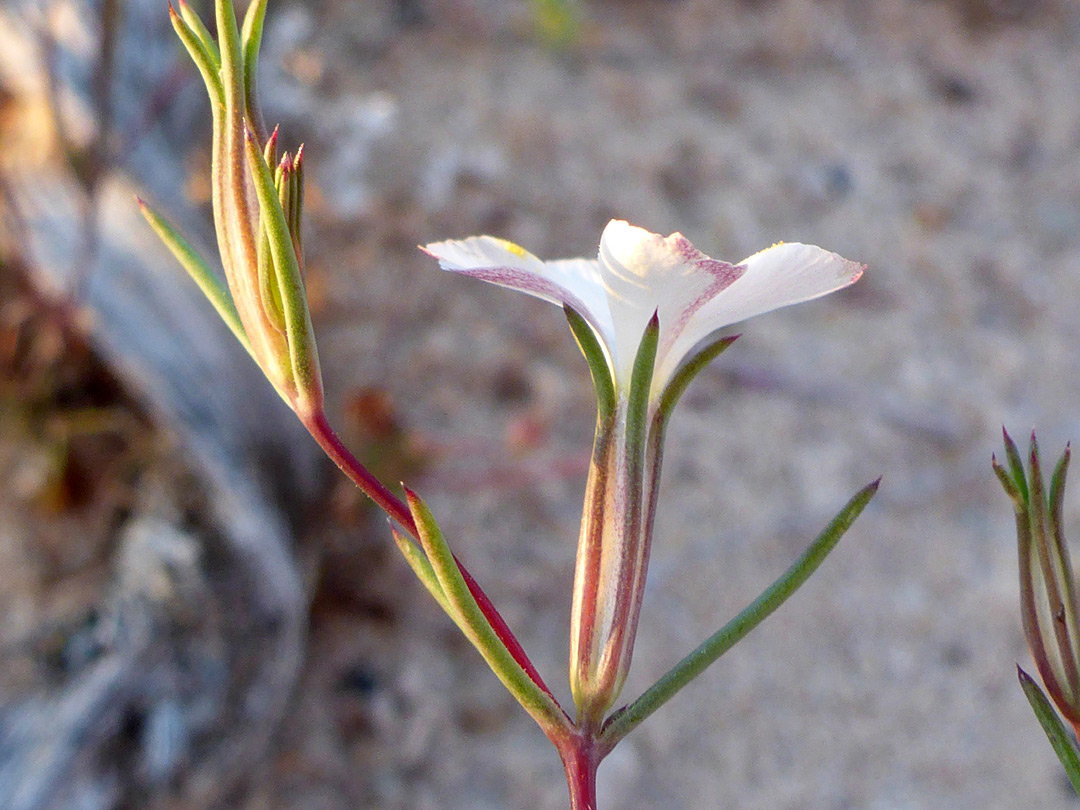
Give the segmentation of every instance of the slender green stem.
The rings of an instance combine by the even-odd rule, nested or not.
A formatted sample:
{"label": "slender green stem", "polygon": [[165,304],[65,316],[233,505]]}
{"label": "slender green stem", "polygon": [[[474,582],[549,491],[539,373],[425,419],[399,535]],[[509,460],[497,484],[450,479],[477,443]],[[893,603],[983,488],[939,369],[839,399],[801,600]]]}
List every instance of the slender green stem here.
{"label": "slender green stem", "polygon": [[1022,688],[1047,737],[1064,768],[1075,791],[1080,795],[1080,757],[1070,738],[1069,734],[1048,699],[1033,679],[1019,667],[1017,667],[1018,675]]}
{"label": "slender green stem", "polygon": [[605,724],[600,735],[601,751],[608,751],[630,731],[638,725],[757,626],[795,592],[819,566],[876,493],[880,478],[860,490],[792,566],[755,600],[726,625],[676,665],[636,700],[611,716]]}

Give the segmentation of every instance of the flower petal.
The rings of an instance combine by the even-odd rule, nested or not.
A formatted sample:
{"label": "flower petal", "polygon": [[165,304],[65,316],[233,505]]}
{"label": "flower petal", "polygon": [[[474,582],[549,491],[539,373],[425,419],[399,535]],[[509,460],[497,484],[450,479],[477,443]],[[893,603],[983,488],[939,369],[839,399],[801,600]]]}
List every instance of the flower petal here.
{"label": "flower petal", "polygon": [[463,274],[526,293],[561,306],[569,305],[597,330],[605,344],[610,343],[614,333],[610,308],[600,280],[597,260],[568,259],[545,262],[512,242],[489,236],[479,236],[430,244],[421,249],[438,260],[442,269]]}
{"label": "flower petal", "polygon": [[662,367],[658,368],[656,385],[662,387],[674,372],[683,358],[698,343],[719,329],[757,315],[794,304],[814,299],[848,286],[861,278],[864,266],[818,247],[797,243],[781,243],[753,255],[739,264],[745,269],[738,279],[698,309],[677,339]]}
{"label": "flower petal", "polygon": [[757,253],[739,263],[746,268],[740,280],[700,310],[699,316],[702,320],[715,322],[717,326],[732,324],[769,311],[820,297],[850,285],[862,276],[865,266],[816,246],[797,243],[781,243]]}
{"label": "flower petal", "polygon": [[663,237],[619,220],[612,220],[602,234],[599,256],[603,283],[611,302],[612,316],[616,332],[616,344],[613,348],[620,368],[616,373],[626,382],[644,329],[654,312],[658,313],[661,331],[657,354],[657,366],[662,366],[681,333],[699,309],[740,277],[744,269],[709,257],[697,249],[679,232]]}

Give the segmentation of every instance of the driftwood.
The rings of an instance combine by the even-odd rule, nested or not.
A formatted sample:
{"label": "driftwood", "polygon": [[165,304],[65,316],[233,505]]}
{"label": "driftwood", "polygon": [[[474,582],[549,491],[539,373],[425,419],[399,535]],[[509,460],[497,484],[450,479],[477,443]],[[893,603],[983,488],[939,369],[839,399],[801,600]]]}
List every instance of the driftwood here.
{"label": "driftwood", "polygon": [[[41,160],[4,159],[0,241],[21,253],[40,288],[89,310],[91,343],[160,424],[176,434],[209,495],[211,532],[188,533],[151,514],[136,515],[124,530],[110,592],[102,595],[98,650],[60,685],[41,685],[28,694],[0,694],[0,809],[144,807],[175,798],[197,808],[221,803],[263,752],[290,697],[302,660],[307,604],[288,512],[311,501],[322,469],[316,449],[191,283],[142,222],[132,198],[137,193],[156,202],[191,235],[208,241],[207,223],[182,206],[183,146],[168,133],[197,129],[198,96],[185,122],[183,105],[170,105],[170,120],[156,120],[155,95],[171,85],[180,63],[163,2],[147,0],[66,3],[63,21],[48,3],[7,0],[0,8],[0,86],[28,109],[51,108],[67,126]],[[72,45],[72,24],[86,43],[82,51]],[[7,127],[31,126],[29,115],[7,122]],[[90,140],[75,144],[80,124],[91,132]]]}

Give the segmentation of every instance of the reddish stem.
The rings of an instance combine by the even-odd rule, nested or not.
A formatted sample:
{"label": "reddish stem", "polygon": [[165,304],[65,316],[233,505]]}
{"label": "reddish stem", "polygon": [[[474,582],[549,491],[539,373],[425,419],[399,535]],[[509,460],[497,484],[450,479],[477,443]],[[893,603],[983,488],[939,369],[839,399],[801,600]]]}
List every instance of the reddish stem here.
{"label": "reddish stem", "polygon": [[[326,453],[342,471],[392,519],[403,527],[409,534],[418,539],[416,524],[407,506],[367,469],[345,446],[330,425],[322,409],[307,417],[299,415],[305,427]],[[555,700],[550,690],[525,652],[522,646],[490,599],[455,555],[455,561],[474,599],[494,631],[516,661],[537,686]]]}
{"label": "reddish stem", "polygon": [[597,810],[596,783],[596,773],[602,755],[597,749],[596,739],[590,732],[582,730],[567,736],[563,745],[559,745],[559,750],[564,766],[571,803],[570,810]]}

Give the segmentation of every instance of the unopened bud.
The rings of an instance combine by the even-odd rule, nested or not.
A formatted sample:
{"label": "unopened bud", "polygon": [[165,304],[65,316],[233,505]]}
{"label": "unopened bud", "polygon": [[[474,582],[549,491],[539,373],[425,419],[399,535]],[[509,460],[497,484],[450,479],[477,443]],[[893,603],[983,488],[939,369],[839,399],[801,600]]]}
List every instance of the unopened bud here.
{"label": "unopened bud", "polygon": [[1014,505],[1018,540],[1022,622],[1028,645],[1050,697],[1059,710],[1074,727],[1080,725],[1080,631],[1078,627],[1077,592],[1062,526],[1064,484],[1071,451],[1067,445],[1051,477],[1049,490],[1045,489],[1036,437],[1032,433],[1027,475],[1015,443],[1004,433],[1008,470],[993,459],[994,470]]}

